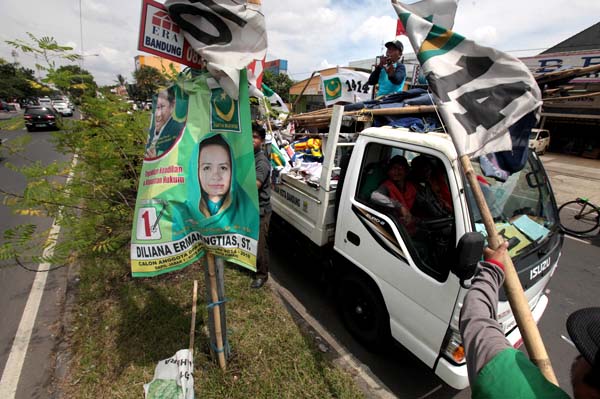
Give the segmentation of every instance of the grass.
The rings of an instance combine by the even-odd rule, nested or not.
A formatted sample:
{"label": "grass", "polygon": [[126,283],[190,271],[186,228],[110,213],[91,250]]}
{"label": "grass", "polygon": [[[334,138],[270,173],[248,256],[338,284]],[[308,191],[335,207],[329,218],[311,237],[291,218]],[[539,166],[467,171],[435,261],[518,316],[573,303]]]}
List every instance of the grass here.
{"label": "grass", "polygon": [[134,279],[130,277],[127,263],[87,258],[81,267],[79,289],[72,326],[66,326],[71,354],[70,370],[61,388],[66,398],[139,398],[143,393],[142,385],[151,381],[157,362],[188,346],[191,315],[191,295],[194,278],[199,281],[199,297],[194,354],[194,374],[196,397],[209,398],[357,398],[364,397],[349,375],[332,365],[316,347],[315,342],[295,324],[292,317],[270,289],[254,290],[249,288],[250,276],[235,266],[225,266],[225,294],[229,301],[226,306],[231,355],[224,373],[210,357],[207,330],[207,311],[205,297],[204,273],[200,264],[196,264],[181,271],[149,279]]}
{"label": "grass", "polygon": [[6,130],[10,131],[21,130],[25,129],[24,120],[21,114],[20,114],[8,119],[4,120],[0,120],[0,130]]}

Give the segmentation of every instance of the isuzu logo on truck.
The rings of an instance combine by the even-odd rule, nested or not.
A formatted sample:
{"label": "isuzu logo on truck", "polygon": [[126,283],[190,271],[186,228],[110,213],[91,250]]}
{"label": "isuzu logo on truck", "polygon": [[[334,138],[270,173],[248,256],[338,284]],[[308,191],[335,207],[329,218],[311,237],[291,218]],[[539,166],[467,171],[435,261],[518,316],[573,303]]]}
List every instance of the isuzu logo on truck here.
{"label": "isuzu logo on truck", "polygon": [[533,280],[551,265],[551,258],[549,257],[538,265],[531,269],[530,272],[530,280]]}

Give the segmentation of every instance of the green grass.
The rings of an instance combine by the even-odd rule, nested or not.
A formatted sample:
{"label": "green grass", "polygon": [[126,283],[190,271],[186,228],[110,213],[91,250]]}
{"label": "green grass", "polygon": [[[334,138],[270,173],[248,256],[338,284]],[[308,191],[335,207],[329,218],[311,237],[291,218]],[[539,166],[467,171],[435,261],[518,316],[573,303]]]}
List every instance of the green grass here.
{"label": "green grass", "polygon": [[315,342],[295,324],[292,317],[270,289],[254,290],[249,288],[250,276],[235,266],[227,265],[225,272],[225,294],[229,301],[226,306],[231,355],[224,373],[210,357],[207,330],[207,311],[205,297],[204,273],[199,263],[181,271],[149,279],[134,279],[130,277],[127,263],[95,259],[84,260],[80,275],[79,293],[72,326],[67,326],[72,358],[69,373],[62,386],[65,398],[140,398],[143,394],[143,384],[151,381],[157,362],[188,346],[191,315],[191,295],[194,278],[199,281],[199,296],[194,354],[194,374],[196,398],[359,398],[364,396],[348,375],[333,365],[316,348]]}
{"label": "green grass", "polygon": [[0,130],[10,130],[8,131],[22,130],[25,128],[23,116],[19,114],[9,119],[3,120],[0,121]]}

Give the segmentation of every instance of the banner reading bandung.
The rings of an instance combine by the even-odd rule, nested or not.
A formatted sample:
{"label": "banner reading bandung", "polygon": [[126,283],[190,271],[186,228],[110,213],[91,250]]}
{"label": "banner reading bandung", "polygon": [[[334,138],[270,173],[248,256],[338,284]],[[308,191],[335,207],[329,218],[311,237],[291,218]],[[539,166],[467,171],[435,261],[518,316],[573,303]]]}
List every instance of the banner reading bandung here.
{"label": "banner reading bandung", "polygon": [[207,72],[196,77],[180,81],[175,85],[159,93],[154,100],[153,114],[140,178],[132,233],[131,256],[132,276],[137,277],[149,277],[180,269],[192,263],[208,252],[255,271],[259,222],[259,213],[251,129],[246,69],[240,75],[239,101],[231,98]]}

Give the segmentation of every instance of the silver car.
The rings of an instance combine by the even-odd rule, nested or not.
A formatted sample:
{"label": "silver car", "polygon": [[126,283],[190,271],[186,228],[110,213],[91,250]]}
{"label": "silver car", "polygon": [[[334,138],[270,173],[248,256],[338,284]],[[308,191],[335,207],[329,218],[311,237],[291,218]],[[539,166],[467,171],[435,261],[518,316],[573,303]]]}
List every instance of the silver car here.
{"label": "silver car", "polygon": [[65,116],[71,116],[73,115],[73,111],[66,102],[57,101],[53,101],[53,106],[56,110],[58,112],[62,115]]}

